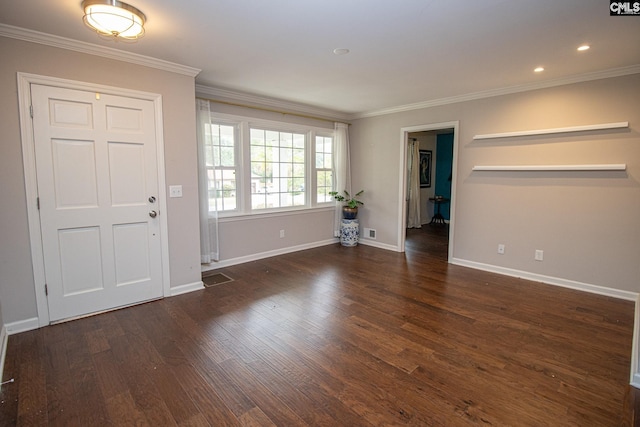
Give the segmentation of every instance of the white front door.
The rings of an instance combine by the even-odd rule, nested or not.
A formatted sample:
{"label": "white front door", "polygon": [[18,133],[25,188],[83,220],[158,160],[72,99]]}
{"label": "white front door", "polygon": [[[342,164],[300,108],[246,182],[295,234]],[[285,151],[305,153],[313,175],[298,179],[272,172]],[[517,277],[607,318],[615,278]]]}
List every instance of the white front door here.
{"label": "white front door", "polygon": [[50,322],[128,305],[161,297],[163,293],[161,243],[158,200],[159,194],[154,109],[152,101],[42,85],[31,84],[37,182],[42,242]]}

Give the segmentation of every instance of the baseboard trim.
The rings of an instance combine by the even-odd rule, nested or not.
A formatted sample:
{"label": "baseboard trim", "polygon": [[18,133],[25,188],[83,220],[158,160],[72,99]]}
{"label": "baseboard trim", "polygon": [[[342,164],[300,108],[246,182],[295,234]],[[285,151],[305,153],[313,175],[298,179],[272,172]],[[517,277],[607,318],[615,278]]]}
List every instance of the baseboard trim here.
{"label": "baseboard trim", "polygon": [[452,258],[450,262],[453,264],[505,275],[543,283],[568,288],[611,297],[632,301],[636,301],[639,297],[639,293],[610,288],[549,276],[513,269],[487,264],[456,258]]}
{"label": "baseboard trim", "polygon": [[361,238],[358,242],[359,244],[378,248],[391,251],[397,252],[401,252],[398,247],[399,246],[393,245],[391,245],[374,241],[375,240]]}
{"label": "baseboard trim", "polygon": [[632,348],[630,376],[630,384],[636,388],[640,388],[640,359],[639,361],[640,353],[640,295],[636,300],[634,318],[634,327],[632,341]]}
{"label": "baseboard trim", "polygon": [[340,241],[336,238],[335,238],[314,242],[306,244],[283,248],[249,255],[225,260],[215,261],[209,264],[202,264],[202,272],[209,271],[253,261],[255,261],[271,257],[290,253],[314,248],[334,244]]}
{"label": "baseboard trim", "polygon": [[[0,352],[0,382],[4,381],[3,380],[3,374],[7,348],[8,341],[8,337],[7,332],[5,325],[2,325],[2,327],[0,330],[0,343],[1,347]],[[1,390],[1,383],[0,388]]]}
{"label": "baseboard trim", "polygon": [[204,285],[202,281],[191,283],[170,288],[170,297],[171,297],[191,292],[199,290],[204,289]]}
{"label": "baseboard trim", "polygon": [[40,327],[39,320],[36,316],[35,318],[26,319],[21,321],[13,322],[9,323],[5,325],[7,334],[11,335],[29,331],[37,329]]}

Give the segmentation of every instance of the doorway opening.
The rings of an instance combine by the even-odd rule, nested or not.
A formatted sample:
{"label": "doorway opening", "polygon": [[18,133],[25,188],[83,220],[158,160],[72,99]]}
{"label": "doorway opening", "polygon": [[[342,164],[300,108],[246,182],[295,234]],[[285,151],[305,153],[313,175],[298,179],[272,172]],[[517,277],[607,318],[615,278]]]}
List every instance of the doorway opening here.
{"label": "doorway opening", "polygon": [[[438,241],[447,243],[437,245],[441,255],[450,261],[453,255],[453,245],[455,210],[455,184],[457,153],[458,122],[448,122],[401,128],[401,154],[403,162],[401,181],[403,185],[401,204],[402,208],[399,235],[399,249],[404,252],[407,248],[407,239],[412,240],[409,244],[414,249],[425,246],[424,241],[438,237]],[[419,179],[411,179],[411,169],[418,172]]]}

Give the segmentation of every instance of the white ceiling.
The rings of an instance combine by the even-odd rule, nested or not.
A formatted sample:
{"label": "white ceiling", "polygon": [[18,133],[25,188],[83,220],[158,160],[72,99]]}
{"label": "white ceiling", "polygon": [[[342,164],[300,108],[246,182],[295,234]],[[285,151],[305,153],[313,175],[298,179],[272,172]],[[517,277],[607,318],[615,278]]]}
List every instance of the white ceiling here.
{"label": "white ceiling", "polygon": [[[0,4],[0,23],[148,56],[201,69],[195,81],[200,85],[287,101],[349,114],[359,114],[432,101],[564,81],[574,81],[581,76],[597,76],[607,72],[620,73],[640,72],[640,16],[609,17],[609,2],[605,0],[234,0],[127,0],[147,15],[146,36],[134,43],[104,40],[83,25],[80,0],[2,0]],[[333,53],[334,48],[349,48],[350,54],[338,56]],[[591,50],[577,53],[576,48],[584,43],[591,44]],[[541,64],[547,70],[534,74],[533,69]]]}

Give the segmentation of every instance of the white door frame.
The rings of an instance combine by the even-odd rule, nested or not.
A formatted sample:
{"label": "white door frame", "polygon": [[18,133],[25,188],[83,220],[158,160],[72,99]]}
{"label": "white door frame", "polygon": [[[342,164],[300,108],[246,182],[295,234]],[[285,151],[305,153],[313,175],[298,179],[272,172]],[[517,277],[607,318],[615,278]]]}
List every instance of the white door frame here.
{"label": "white door frame", "polygon": [[128,89],[18,72],[17,75],[20,124],[28,221],[30,243],[38,319],[38,327],[47,326],[50,322],[49,310],[45,289],[45,273],[43,247],[41,237],[40,220],[37,203],[37,179],[35,157],[35,145],[30,108],[31,104],[31,84],[37,84],[113,95],[153,101],[154,106],[157,158],[158,184],[161,197],[158,197],[161,241],[162,279],[163,293],[165,297],[170,295],[170,281],[166,193],[162,107],[162,95]]}
{"label": "white door frame", "polygon": [[408,146],[408,133],[427,131],[450,129],[454,130],[453,147],[452,174],[449,231],[448,254],[448,262],[452,261],[454,250],[455,212],[456,200],[456,182],[459,144],[458,142],[459,128],[459,121],[452,121],[450,122],[437,123],[405,127],[401,128],[400,137],[400,174],[399,183],[400,183],[398,204],[400,218],[398,232],[398,241],[397,245],[400,252],[405,252],[406,228],[406,218],[407,168],[406,162]]}

